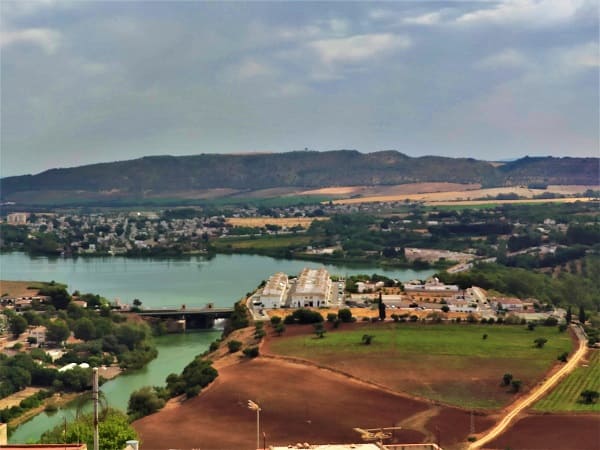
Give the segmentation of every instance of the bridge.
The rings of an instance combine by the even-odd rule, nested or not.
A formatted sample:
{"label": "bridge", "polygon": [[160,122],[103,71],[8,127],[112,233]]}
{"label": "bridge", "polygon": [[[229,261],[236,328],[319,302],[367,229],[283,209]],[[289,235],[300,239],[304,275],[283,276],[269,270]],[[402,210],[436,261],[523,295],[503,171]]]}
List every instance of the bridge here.
{"label": "bridge", "polygon": [[166,321],[169,331],[184,331],[187,329],[209,329],[213,327],[215,319],[225,319],[230,317],[233,311],[233,308],[214,307],[209,305],[205,307],[189,307],[183,306],[179,308],[168,308],[170,307],[152,309],[148,308],[141,309],[138,311],[129,311],[129,313],[134,313],[144,318],[161,320]]}

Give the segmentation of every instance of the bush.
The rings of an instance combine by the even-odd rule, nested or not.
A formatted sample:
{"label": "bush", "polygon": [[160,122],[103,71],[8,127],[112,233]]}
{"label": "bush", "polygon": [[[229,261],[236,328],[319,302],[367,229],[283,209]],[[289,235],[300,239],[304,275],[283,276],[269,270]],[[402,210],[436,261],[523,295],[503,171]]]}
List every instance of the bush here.
{"label": "bush", "polygon": [[160,398],[156,390],[150,386],[146,386],[133,392],[130,396],[127,411],[130,421],[133,421],[162,409],[165,403],[164,399]]}
{"label": "bush", "polygon": [[306,324],[310,324],[323,322],[323,317],[319,312],[304,308],[301,308],[296,310],[292,313],[293,323]]}
{"label": "bush", "polygon": [[352,322],[352,318],[353,319],[351,310],[348,308],[343,308],[338,311],[338,316],[341,321],[345,323],[349,323]]}
{"label": "bush", "polygon": [[333,323],[337,320],[338,316],[336,313],[328,313],[327,316],[327,322]]}
{"label": "bush", "polygon": [[258,356],[259,356],[259,350],[258,346],[252,346],[244,349],[243,352],[244,355],[249,358],[254,358]]}
{"label": "bush", "polygon": [[232,340],[227,343],[228,349],[230,353],[234,353],[240,350],[242,346],[242,342],[236,340]]}
{"label": "bush", "polygon": [[270,318],[270,321],[271,325],[275,327],[282,322],[282,321],[281,317],[277,316],[274,316]]}
{"label": "bush", "polygon": [[219,346],[219,341],[217,340],[212,342],[211,343],[209,347],[209,352],[213,352],[217,350],[218,350]]}

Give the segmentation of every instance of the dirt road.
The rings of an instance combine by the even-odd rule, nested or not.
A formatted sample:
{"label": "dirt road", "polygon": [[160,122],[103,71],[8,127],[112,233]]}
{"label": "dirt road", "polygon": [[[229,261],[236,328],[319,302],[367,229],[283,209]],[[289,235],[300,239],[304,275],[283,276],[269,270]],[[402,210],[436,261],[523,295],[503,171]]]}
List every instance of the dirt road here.
{"label": "dirt road", "polygon": [[551,376],[539,387],[533,391],[519,402],[509,409],[505,417],[492,429],[478,440],[472,443],[468,448],[470,450],[475,450],[480,448],[487,443],[493,440],[506,430],[516,416],[539,399],[558,383],[558,381],[572,371],[578,364],[582,357],[586,354],[587,348],[587,341],[583,333],[580,328],[574,326],[573,329],[578,339],[579,343],[578,348],[571,358],[561,369]]}

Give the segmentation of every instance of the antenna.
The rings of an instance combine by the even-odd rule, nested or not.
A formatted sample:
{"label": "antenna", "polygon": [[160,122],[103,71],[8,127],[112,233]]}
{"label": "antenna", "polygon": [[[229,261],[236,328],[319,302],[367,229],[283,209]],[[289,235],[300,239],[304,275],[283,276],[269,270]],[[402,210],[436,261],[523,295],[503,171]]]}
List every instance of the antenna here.
{"label": "antenna", "polygon": [[93,410],[94,408],[93,417],[94,434],[93,437],[93,446],[94,450],[99,450],[99,432],[98,423],[99,425],[98,416],[98,402],[99,398],[98,391],[99,390],[98,383],[98,368],[94,366],[93,371]]}

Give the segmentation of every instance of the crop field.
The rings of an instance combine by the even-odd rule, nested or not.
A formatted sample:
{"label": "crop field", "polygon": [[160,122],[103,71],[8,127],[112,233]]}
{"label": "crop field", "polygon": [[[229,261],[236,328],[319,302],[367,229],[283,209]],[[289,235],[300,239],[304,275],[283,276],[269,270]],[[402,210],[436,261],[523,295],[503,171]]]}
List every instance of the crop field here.
{"label": "crop field", "polygon": [[594,390],[600,392],[600,351],[596,350],[590,350],[588,354],[589,359],[587,363],[577,368],[570,374],[554,389],[545,397],[535,404],[533,409],[536,411],[545,412],[600,412],[600,402],[590,404],[586,404],[581,401],[580,393],[587,389]]}
{"label": "crop field", "polygon": [[[318,364],[338,369],[362,379],[380,384],[392,389],[462,407],[486,409],[495,409],[513,400],[514,396],[509,387],[501,386],[502,374],[509,373],[522,382],[522,390],[527,390],[540,380],[556,361],[558,355],[572,349],[572,341],[568,333],[559,333],[556,327],[538,327],[532,332],[521,326],[465,324],[459,325],[387,324],[357,324],[342,324],[339,329],[328,329],[324,339],[317,339],[308,327],[304,334],[299,334],[290,326],[283,337],[271,337],[268,341],[269,352],[277,354],[308,359]],[[536,348],[533,342],[539,336],[549,340],[543,348]],[[370,345],[361,344],[363,334],[373,335],[373,339]]]}
{"label": "crop field", "polygon": [[326,220],[323,218],[297,217],[276,218],[270,217],[248,217],[246,218],[228,218],[226,222],[236,227],[263,227],[268,224],[283,227],[289,227],[300,226],[307,229],[314,220]]}
{"label": "crop field", "polygon": [[217,249],[222,250],[230,249],[231,250],[247,250],[251,249],[255,250],[283,248],[290,246],[297,246],[308,245],[311,240],[311,236],[301,235],[285,235],[283,236],[264,236],[248,238],[239,238],[235,237],[215,240],[213,244]]}

